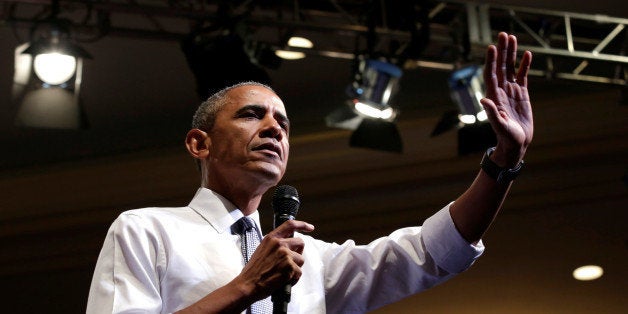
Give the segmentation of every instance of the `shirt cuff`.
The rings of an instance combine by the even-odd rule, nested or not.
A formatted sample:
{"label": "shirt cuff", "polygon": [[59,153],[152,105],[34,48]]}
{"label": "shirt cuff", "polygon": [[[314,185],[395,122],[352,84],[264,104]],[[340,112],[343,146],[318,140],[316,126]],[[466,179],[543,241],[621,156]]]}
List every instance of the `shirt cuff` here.
{"label": "shirt cuff", "polygon": [[456,228],[451,217],[449,210],[451,203],[432,216],[426,219],[422,227],[424,240],[427,251],[434,259],[438,266],[450,273],[459,273],[469,268],[473,263],[484,251],[484,246],[481,240],[473,244],[468,243],[460,234]]}

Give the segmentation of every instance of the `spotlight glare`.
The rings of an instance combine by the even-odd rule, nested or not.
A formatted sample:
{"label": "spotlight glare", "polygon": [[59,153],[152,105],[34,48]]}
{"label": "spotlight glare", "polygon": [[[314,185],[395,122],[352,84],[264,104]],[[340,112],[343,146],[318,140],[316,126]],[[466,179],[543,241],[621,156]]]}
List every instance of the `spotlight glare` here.
{"label": "spotlight glare", "polygon": [[463,115],[459,115],[458,117],[461,122],[465,124],[473,124],[476,122],[476,118],[474,115],[470,115],[467,114]]}
{"label": "spotlight glare", "polygon": [[275,50],[275,55],[283,59],[290,60],[294,60],[301,59],[305,58],[305,53],[297,51],[279,50]]}
{"label": "spotlight glare", "polygon": [[367,116],[375,118],[379,118],[381,114],[381,111],[368,105],[361,102],[356,102],[354,106],[357,111]]}
{"label": "spotlight glare", "polygon": [[366,116],[373,118],[386,120],[391,118],[394,114],[394,110],[390,107],[382,110],[374,107],[368,104],[357,101],[354,105],[354,108],[360,113]]}
{"label": "spotlight glare", "polygon": [[[481,99],[485,98],[484,97],[483,92],[482,90],[479,90],[483,87],[477,87],[480,88],[480,89],[475,90],[474,93],[475,98],[478,104],[479,102],[480,104]],[[477,84],[475,81],[471,84],[474,89],[480,84]],[[476,84],[473,84],[474,83]]]}
{"label": "spotlight glare", "polygon": [[483,111],[478,112],[476,116],[478,121],[482,122],[487,120],[488,119],[487,114],[485,110],[481,110]]}
{"label": "spotlight glare", "polygon": [[291,37],[288,41],[287,45],[291,47],[306,48],[311,48],[313,47],[313,43],[308,39],[303,37]]}
{"label": "spotlight glare", "polygon": [[588,281],[593,280],[600,278],[603,274],[603,270],[600,266],[594,265],[587,265],[579,267],[573,271],[573,277],[578,280],[584,281]]}
{"label": "spotlight glare", "polygon": [[37,55],[34,60],[34,70],[37,75],[42,81],[51,85],[59,85],[68,81],[74,75],[76,68],[76,58],[72,56],[59,53],[46,53]]}
{"label": "spotlight glare", "polygon": [[394,112],[392,108],[388,108],[386,109],[381,111],[380,114],[381,119],[382,119],[386,120],[391,118],[392,117]]}

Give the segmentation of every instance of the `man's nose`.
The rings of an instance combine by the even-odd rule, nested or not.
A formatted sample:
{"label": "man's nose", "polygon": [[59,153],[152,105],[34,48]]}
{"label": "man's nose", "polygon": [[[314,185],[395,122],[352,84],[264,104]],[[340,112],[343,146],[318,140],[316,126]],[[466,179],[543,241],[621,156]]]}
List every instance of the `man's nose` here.
{"label": "man's nose", "polygon": [[283,137],[282,129],[279,123],[276,119],[269,117],[268,117],[264,119],[264,124],[262,129],[260,133],[260,137],[271,137],[276,139],[279,141],[281,141]]}

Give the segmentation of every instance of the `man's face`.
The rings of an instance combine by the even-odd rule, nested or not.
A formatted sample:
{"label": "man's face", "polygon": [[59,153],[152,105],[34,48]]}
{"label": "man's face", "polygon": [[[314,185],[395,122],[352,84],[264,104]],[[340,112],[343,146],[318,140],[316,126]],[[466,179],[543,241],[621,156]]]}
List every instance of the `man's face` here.
{"label": "man's face", "polygon": [[250,85],[232,89],[227,95],[227,102],[217,115],[214,126],[208,134],[210,139],[209,149],[210,153],[208,165],[210,176],[223,181],[217,184],[253,184],[270,187],[277,184],[284,174],[286,169],[289,153],[289,123],[283,103],[275,93],[261,86]]}

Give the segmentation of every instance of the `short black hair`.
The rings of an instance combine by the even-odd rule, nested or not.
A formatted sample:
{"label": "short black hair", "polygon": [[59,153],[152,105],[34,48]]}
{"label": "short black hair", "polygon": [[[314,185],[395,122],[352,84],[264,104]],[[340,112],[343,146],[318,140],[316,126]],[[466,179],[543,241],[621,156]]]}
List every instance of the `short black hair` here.
{"label": "short black hair", "polygon": [[275,92],[271,87],[265,84],[253,81],[247,81],[232,85],[224,88],[210,96],[207,100],[200,104],[193,117],[191,127],[200,129],[207,132],[212,129],[218,112],[222,109],[226,102],[227,98],[226,96],[228,92],[236,88],[244,86],[260,86],[268,89],[273,92]]}

